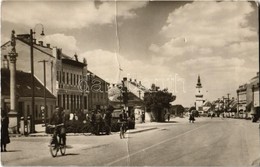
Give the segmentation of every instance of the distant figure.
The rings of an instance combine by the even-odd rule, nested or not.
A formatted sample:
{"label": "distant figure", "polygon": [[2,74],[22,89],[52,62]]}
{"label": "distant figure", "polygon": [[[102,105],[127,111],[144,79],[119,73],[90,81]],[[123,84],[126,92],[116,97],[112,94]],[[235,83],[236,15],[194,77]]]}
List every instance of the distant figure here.
{"label": "distant figure", "polygon": [[9,131],[8,133],[9,119],[7,113],[5,110],[1,110],[1,152],[5,151],[4,152],[8,151],[6,150],[6,146],[9,142],[10,144]]}
{"label": "distant figure", "polygon": [[98,136],[102,130],[102,125],[103,121],[102,117],[101,112],[102,111],[98,110],[96,116],[96,131]]}
{"label": "distant figure", "polygon": [[142,123],[145,123],[145,113],[143,111],[141,115]]}
{"label": "distant figure", "polygon": [[191,112],[189,118],[189,122],[192,123],[190,122],[194,123],[195,119],[194,117],[194,113],[192,112]]}
{"label": "distant figure", "polygon": [[77,122],[78,120],[78,116],[75,112],[74,114],[74,118]]}
{"label": "distant figure", "polygon": [[72,113],[70,113],[69,117],[70,115],[69,119],[71,122],[74,118],[74,114]]}
{"label": "distant figure", "polygon": [[111,127],[112,115],[112,111],[107,110],[104,117],[105,125],[106,129],[106,133],[107,135],[111,134]]}

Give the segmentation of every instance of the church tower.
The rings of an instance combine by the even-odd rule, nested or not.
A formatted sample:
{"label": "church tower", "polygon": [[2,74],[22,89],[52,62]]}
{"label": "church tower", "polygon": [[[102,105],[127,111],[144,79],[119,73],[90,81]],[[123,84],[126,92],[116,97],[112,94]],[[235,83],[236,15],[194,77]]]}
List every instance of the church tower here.
{"label": "church tower", "polygon": [[196,93],[195,95],[196,99],[195,106],[197,111],[202,111],[203,99],[202,89],[202,85],[200,80],[200,76],[198,74],[198,78],[196,88]]}

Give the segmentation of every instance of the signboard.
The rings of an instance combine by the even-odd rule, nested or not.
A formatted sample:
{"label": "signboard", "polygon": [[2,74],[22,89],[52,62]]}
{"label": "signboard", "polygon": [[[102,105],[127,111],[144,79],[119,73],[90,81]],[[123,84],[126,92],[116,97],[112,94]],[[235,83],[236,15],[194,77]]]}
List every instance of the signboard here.
{"label": "signboard", "polygon": [[254,103],[253,101],[254,107],[259,107],[259,89],[258,91],[254,91]]}

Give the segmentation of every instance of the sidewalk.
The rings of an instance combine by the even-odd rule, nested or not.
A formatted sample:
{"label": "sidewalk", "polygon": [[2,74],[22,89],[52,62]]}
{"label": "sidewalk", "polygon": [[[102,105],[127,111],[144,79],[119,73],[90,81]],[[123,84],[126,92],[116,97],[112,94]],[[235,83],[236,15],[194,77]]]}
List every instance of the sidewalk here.
{"label": "sidewalk", "polygon": [[[164,122],[154,122],[136,123],[135,125],[135,129],[131,129],[126,132],[129,134],[138,133],[156,129],[163,125],[170,125],[178,123],[183,123],[188,122],[187,118],[185,117],[183,118],[177,117],[173,118],[172,117],[168,123],[168,121]],[[46,136],[50,136],[50,134],[45,133],[45,126],[44,128],[43,124],[36,124],[35,127],[36,133],[32,133],[27,136],[30,137],[35,137]],[[10,137],[19,137],[23,135],[17,134],[10,134]],[[71,136],[76,135],[73,133],[69,133],[66,135]]]}

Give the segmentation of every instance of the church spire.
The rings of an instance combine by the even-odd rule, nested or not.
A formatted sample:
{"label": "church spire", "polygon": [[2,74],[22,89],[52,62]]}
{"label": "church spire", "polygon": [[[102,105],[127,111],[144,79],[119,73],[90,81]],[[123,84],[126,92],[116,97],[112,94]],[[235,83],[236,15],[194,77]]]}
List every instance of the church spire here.
{"label": "church spire", "polygon": [[198,75],[198,80],[196,88],[197,86],[197,88],[201,88],[202,86],[200,80],[200,75]]}

